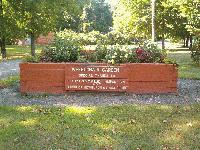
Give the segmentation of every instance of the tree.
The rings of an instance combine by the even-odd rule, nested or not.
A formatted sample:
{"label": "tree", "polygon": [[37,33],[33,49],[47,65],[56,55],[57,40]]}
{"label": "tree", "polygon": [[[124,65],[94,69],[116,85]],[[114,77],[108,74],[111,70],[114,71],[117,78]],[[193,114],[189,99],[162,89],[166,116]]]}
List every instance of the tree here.
{"label": "tree", "polygon": [[23,1],[23,4],[21,10],[22,13],[25,14],[23,18],[24,29],[24,33],[29,35],[31,38],[31,55],[34,56],[35,56],[35,42],[37,37],[41,34],[46,34],[51,31],[54,30],[55,26],[56,18],[56,6],[55,1],[49,0],[25,0],[27,1]]}
{"label": "tree", "polygon": [[105,3],[105,0],[92,0],[90,4],[85,7],[84,10],[82,17],[82,27],[84,32],[87,32],[95,30],[101,32],[105,33],[109,31],[112,26],[112,12],[111,12],[109,4]]}
{"label": "tree", "polygon": [[23,6],[22,13],[23,11],[25,15],[24,18],[24,25],[25,33],[29,35],[31,38],[31,55],[35,57],[35,42],[37,37],[41,34],[46,34],[52,31],[56,31],[56,28],[61,28],[58,24],[60,20],[62,14],[65,12],[72,15],[77,13],[81,7],[78,6],[83,4],[87,1],[86,0],[82,1],[78,0],[69,0],[71,1],[65,0],[56,0],[58,1],[52,0],[27,0],[23,2]]}
{"label": "tree", "polygon": [[58,9],[60,10],[58,14],[59,17],[58,18],[56,28],[59,31],[61,31],[65,29],[70,29],[74,31],[78,32],[82,29],[80,29],[81,25],[81,15],[83,14],[83,10],[85,6],[85,5],[89,3],[89,0],[75,0],[73,1],[67,1],[66,0],[65,5],[61,5],[63,6]]}
{"label": "tree", "polygon": [[[120,0],[120,1],[114,13],[114,29],[123,31],[125,30],[129,30],[126,32],[134,32],[136,36],[141,38],[141,37],[145,39],[150,39],[152,28],[151,30],[152,25],[151,20],[151,4],[150,0],[131,0],[133,1]],[[186,28],[187,19],[185,16],[181,15],[180,4],[179,6],[178,0],[156,0],[155,11],[155,15],[156,21],[155,19],[156,33],[156,38],[158,39],[162,39],[163,43],[163,48],[164,46],[164,39],[167,37],[180,38],[184,38],[184,36],[189,34],[189,33]],[[122,5],[125,9],[121,9]],[[126,22],[126,25],[124,25],[124,22]],[[131,17],[126,17],[129,16]]]}
{"label": "tree", "polygon": [[152,6],[152,42],[155,42],[156,39],[155,38],[156,35],[155,30],[156,30],[155,25],[155,10],[156,0],[152,0],[151,4],[152,2],[151,8]]}
{"label": "tree", "polygon": [[63,11],[64,10],[68,12],[73,15],[76,15],[78,11],[78,13],[82,12],[83,6],[89,0],[56,0],[58,1],[52,0],[0,0],[0,38],[1,52],[4,59],[6,56],[6,47],[5,49],[7,39],[13,39],[18,38],[24,36],[24,37],[28,34],[31,38],[31,52],[32,56],[35,56],[35,42],[37,37],[41,34],[46,34],[50,32],[51,31],[56,31],[56,25],[57,25]]}
{"label": "tree", "polygon": [[190,35],[190,47],[192,47],[192,36],[195,36],[200,38],[200,4],[199,0],[188,0],[182,1],[180,0],[178,1],[179,3],[182,16],[186,17],[187,18],[186,29],[189,31]]}
{"label": "tree", "polygon": [[127,32],[125,33],[131,32],[135,34],[137,38],[144,38],[146,39],[151,37],[151,8],[150,1],[148,0],[134,0],[132,1],[120,0],[114,11],[114,30],[117,30],[121,32]]}
{"label": "tree", "polygon": [[17,2],[14,0],[0,0],[0,43],[2,58],[6,58],[6,41],[10,40],[11,39],[19,38],[22,34],[21,33],[21,28],[22,26],[19,20],[21,14],[17,11],[19,9],[20,5],[20,0]]}

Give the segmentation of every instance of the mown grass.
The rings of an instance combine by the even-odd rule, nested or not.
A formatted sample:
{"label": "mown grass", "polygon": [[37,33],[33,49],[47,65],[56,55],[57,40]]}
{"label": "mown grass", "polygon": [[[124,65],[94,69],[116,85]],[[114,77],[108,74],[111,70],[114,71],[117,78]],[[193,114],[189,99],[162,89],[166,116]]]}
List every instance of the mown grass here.
{"label": "mown grass", "polygon": [[179,78],[190,79],[200,79],[200,66],[197,65],[192,62],[190,51],[178,51],[174,52],[170,52],[168,53],[168,57],[173,59],[176,60],[179,66],[178,68],[179,70]]}
{"label": "mown grass", "polygon": [[200,149],[200,107],[199,103],[194,105],[181,106],[165,105],[146,105],[142,106],[138,105],[120,106],[90,107],[72,107],[58,108],[54,107],[50,108],[34,106],[22,107],[0,106],[0,148],[3,150],[21,149],[19,150],[34,149],[103,149],[116,149],[123,150],[127,149],[134,150],[138,149],[145,150],[165,150],[169,149],[192,150],[196,150]]}
{"label": "mown grass", "polygon": [[[31,54],[31,48],[28,44],[28,46],[12,45],[8,45],[6,46],[7,54],[7,59],[17,59],[22,58]],[[36,53],[40,53],[42,49],[44,46],[38,45],[36,47]],[[0,61],[2,59],[1,55],[0,57]]]}
{"label": "mown grass", "polygon": [[19,75],[15,75],[17,76],[11,76],[7,78],[0,80],[0,88],[4,88],[15,85],[15,84],[19,82]]}

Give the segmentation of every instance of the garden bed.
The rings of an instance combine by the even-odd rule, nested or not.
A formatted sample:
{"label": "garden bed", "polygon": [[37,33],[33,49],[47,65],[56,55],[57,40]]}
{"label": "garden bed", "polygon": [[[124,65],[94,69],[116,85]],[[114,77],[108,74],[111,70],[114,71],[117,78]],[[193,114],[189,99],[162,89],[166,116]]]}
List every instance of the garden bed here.
{"label": "garden bed", "polygon": [[177,79],[178,75],[176,67],[173,65],[168,64],[150,63],[129,63],[118,65],[119,66],[102,63],[20,63],[20,91],[23,93],[63,93],[71,91],[83,91],[106,92],[117,92],[140,93],[177,93]]}

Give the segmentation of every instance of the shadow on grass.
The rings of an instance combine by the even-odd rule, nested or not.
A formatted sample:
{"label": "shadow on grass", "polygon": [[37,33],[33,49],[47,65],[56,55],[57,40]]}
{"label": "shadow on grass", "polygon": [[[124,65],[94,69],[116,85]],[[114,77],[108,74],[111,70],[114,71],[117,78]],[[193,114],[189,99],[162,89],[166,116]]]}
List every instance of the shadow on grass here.
{"label": "shadow on grass", "polygon": [[172,52],[168,53],[168,57],[172,59],[176,60],[179,65],[179,76],[180,78],[191,79],[200,79],[200,66],[197,65],[192,62],[194,61],[192,61],[190,52],[186,52],[180,51],[182,52]]}
{"label": "shadow on grass", "polygon": [[91,107],[79,107],[53,108],[39,107],[9,107],[1,106],[0,109],[0,147],[6,149],[31,149],[138,149],[173,149],[177,148],[184,149],[198,149],[200,146],[199,139],[200,141],[200,105],[182,106],[158,105],[145,106],[133,105],[128,106]]}

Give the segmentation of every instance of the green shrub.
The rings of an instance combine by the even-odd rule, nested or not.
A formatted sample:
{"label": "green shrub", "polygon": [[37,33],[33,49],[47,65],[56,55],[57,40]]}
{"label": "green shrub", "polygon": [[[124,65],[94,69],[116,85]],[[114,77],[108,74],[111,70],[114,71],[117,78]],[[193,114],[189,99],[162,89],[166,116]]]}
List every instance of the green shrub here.
{"label": "green shrub", "polygon": [[194,43],[192,48],[190,49],[191,51],[191,57],[192,59],[196,64],[200,64],[200,39],[198,40]]}
{"label": "green shrub", "polygon": [[[108,44],[113,44],[113,39],[115,44],[115,42],[122,44],[127,42],[121,33],[117,33],[113,32],[108,34],[111,34],[107,36],[95,31],[85,34],[81,33],[77,33],[69,30],[65,30],[57,34],[53,43],[43,49],[41,55],[40,60],[44,62],[104,62],[113,64],[124,63],[163,63],[165,56],[165,52],[160,49],[154,44],[150,42],[145,42],[142,47],[134,48],[129,48],[128,46],[118,45],[108,46]],[[95,50],[82,51],[82,45],[86,45],[89,44],[95,44],[96,46]]]}
{"label": "green shrub", "polygon": [[[166,55],[165,56],[165,51],[164,51],[159,48],[158,48],[157,44],[155,44],[149,41],[146,41],[141,48],[137,48],[136,50],[136,54],[139,61],[139,62],[144,63],[144,62],[147,63],[163,63],[164,59]],[[142,50],[143,52],[140,51]]]}
{"label": "green shrub", "polygon": [[97,45],[97,46],[94,53],[95,57],[95,61],[98,62],[105,62],[105,60],[107,53],[107,46],[105,45]]}
{"label": "green shrub", "polygon": [[107,48],[106,58],[106,62],[114,64],[117,63],[164,63],[165,55],[166,57],[165,52],[158,48],[157,45],[154,44],[150,42],[146,42],[142,47],[131,49],[125,46],[118,45],[116,46],[112,46],[111,48]]}
{"label": "green shrub", "polygon": [[88,62],[87,56],[86,58],[84,55],[80,55],[77,60],[76,62],[79,63],[83,63]]}
{"label": "green shrub", "polygon": [[106,34],[107,44],[110,45],[114,45],[118,44],[123,45],[129,45],[134,44],[136,43],[136,39],[134,35],[130,33],[124,33],[116,31],[111,31],[113,32],[109,32]]}
{"label": "green shrub", "polygon": [[167,58],[164,58],[163,62],[166,64],[172,64],[177,67],[180,65],[175,61],[177,60],[170,58],[165,57]]}
{"label": "green shrub", "polygon": [[40,56],[36,55],[37,56],[27,56],[22,60],[25,62],[36,63],[40,62]]}
{"label": "green shrub", "polygon": [[54,41],[51,45],[44,48],[41,53],[41,61],[46,62],[75,62],[78,58],[82,49],[81,45],[77,39],[74,34],[67,35],[63,32],[64,33],[60,33],[56,36]]}
{"label": "green shrub", "polygon": [[109,48],[108,48],[106,56],[105,56],[107,63],[115,64],[118,63],[123,63],[127,62],[128,53],[127,52],[125,47],[124,49],[124,47],[120,45],[115,45],[117,46],[113,46]]}
{"label": "green shrub", "polygon": [[96,62],[96,57],[94,52],[96,52],[92,50],[88,51],[84,51],[86,50],[80,52],[80,56],[79,56],[77,61],[75,62],[81,62],[79,63],[88,62]]}
{"label": "green shrub", "polygon": [[136,43],[136,39],[134,35],[130,33],[123,33],[116,31],[108,32],[107,34],[103,34],[98,31],[93,31],[86,33],[79,33],[69,30],[65,30],[58,33],[57,32],[57,36],[65,38],[73,37],[73,39],[79,42],[79,44],[86,46],[87,45],[94,45],[98,44],[107,45],[114,45],[118,44],[123,45],[134,44]]}

